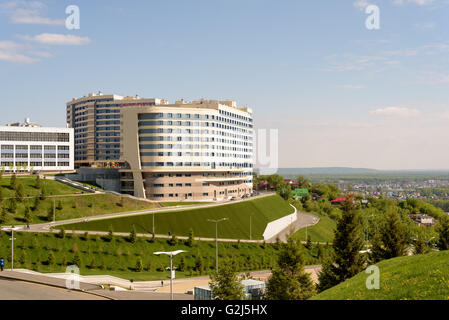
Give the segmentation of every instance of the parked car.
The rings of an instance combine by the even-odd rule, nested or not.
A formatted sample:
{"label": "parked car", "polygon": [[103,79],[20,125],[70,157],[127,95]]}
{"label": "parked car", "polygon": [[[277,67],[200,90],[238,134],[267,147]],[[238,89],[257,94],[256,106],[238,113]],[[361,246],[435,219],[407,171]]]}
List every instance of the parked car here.
{"label": "parked car", "polygon": [[237,198],[234,196],[233,196],[229,199],[232,201],[236,200]]}

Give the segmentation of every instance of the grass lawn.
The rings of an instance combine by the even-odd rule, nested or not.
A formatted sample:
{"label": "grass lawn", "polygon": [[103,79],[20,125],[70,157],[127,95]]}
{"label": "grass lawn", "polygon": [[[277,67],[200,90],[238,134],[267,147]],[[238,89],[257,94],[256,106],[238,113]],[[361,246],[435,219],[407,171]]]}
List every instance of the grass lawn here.
{"label": "grass lawn", "polygon": [[[321,215],[316,214],[312,213],[320,218],[320,221],[315,225],[307,228],[307,234],[310,235],[312,241],[315,242],[315,241],[322,242],[327,242],[332,243],[334,236],[334,232],[336,228],[336,222],[327,216]],[[304,228],[297,231],[294,236],[306,242],[306,229]]]}
{"label": "grass lawn", "polygon": [[[183,249],[189,252],[174,257],[174,266],[180,267],[181,255],[185,260],[184,271],[178,271],[176,275],[178,278],[191,276],[206,275],[214,270],[215,264],[215,242],[196,241],[192,247],[187,246],[180,240],[176,246],[170,246],[166,240],[157,239],[153,242],[149,239],[137,239],[137,243],[131,243],[126,237],[116,237],[110,242],[99,236],[89,236],[86,240],[83,236],[66,234],[64,239],[55,234],[15,232],[14,264],[15,268],[25,268],[43,272],[64,272],[67,264],[72,264],[76,251],[79,255],[81,260],[80,269],[82,275],[107,274],[137,281],[169,279],[169,273],[164,269],[169,263],[169,258],[165,256],[155,256],[153,252]],[[276,261],[277,248],[275,244],[219,243],[219,258],[222,263],[232,261],[240,271],[259,270],[269,269]],[[9,241],[10,233],[0,232],[0,255],[6,259],[6,269],[10,266],[11,241]],[[319,263],[316,247],[309,250],[304,249],[308,265]],[[139,258],[142,258],[143,269],[140,273],[136,269],[136,263]],[[200,256],[203,271],[196,271],[195,266]],[[54,264],[48,264],[50,251],[55,256]]]}
{"label": "grass lawn", "polygon": [[369,291],[366,287],[366,280],[369,275],[364,272],[360,273],[354,277],[312,298],[318,300],[433,300],[445,300],[449,299],[449,251],[443,251],[421,255],[402,257],[386,260],[377,264],[380,272],[380,286],[379,290],[373,289]]}
{"label": "grass lawn", "polygon": [[[191,227],[194,231],[195,236],[211,238],[215,238],[215,224],[206,220],[211,219],[229,218],[229,220],[219,223],[218,238],[243,239],[249,239],[250,221],[250,217],[252,214],[252,239],[263,239],[262,236],[267,224],[272,221],[292,213],[293,209],[287,202],[277,195],[276,195],[214,207],[179,210],[168,212],[161,212],[155,213],[155,230],[156,234],[168,234],[168,232],[180,236],[187,236]],[[66,230],[79,230],[108,231],[111,225],[116,232],[130,232],[134,224],[138,233],[152,233],[152,214],[147,214],[135,216],[93,221],[85,223],[78,223],[65,226]]]}
{"label": "grass lawn", "polygon": [[[40,179],[41,186],[45,186],[48,195],[65,195],[79,193],[86,193],[82,191],[54,180],[44,179]],[[17,176],[17,184],[22,184],[24,188],[24,192],[25,196],[36,196],[40,195],[41,189],[35,187],[36,185],[36,176],[27,176],[23,177]],[[0,187],[2,194],[3,198],[6,198],[15,196],[15,192],[10,186],[11,177],[4,177],[0,179]]]}
{"label": "grass lawn", "polygon": [[[56,220],[62,220],[106,214],[149,209],[156,208],[155,204],[149,202],[136,200],[125,197],[123,197],[123,206],[120,202],[120,197],[108,194],[89,194],[91,195],[69,196],[55,197],[55,214]],[[17,203],[17,208],[16,213],[7,212],[6,219],[2,224],[25,224],[24,217],[25,207],[29,207],[33,210],[31,213],[32,223],[43,223],[53,219],[53,212],[52,208],[53,198],[48,198],[39,202],[38,210],[34,210],[35,199],[26,199],[21,203]],[[4,200],[2,205],[8,209],[9,200]],[[60,209],[59,204],[63,207]]]}

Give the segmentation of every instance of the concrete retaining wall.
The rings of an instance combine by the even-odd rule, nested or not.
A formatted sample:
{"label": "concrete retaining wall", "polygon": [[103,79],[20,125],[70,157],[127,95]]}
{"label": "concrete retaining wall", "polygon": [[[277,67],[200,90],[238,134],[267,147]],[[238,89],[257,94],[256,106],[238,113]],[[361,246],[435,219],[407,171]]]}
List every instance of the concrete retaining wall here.
{"label": "concrete retaining wall", "polygon": [[291,205],[294,209],[294,213],[288,215],[276,220],[269,223],[268,223],[263,235],[264,240],[267,240],[272,238],[282,231],[282,230],[286,229],[289,225],[297,220],[297,209],[292,205]]}

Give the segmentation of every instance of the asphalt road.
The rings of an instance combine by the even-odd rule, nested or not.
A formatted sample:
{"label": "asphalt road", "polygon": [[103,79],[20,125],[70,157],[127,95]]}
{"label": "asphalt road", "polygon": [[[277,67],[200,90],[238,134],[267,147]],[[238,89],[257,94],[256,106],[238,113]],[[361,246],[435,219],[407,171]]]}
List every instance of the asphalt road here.
{"label": "asphalt road", "polygon": [[29,283],[20,281],[0,279],[0,300],[107,300],[107,299],[91,294],[74,291],[42,285]]}

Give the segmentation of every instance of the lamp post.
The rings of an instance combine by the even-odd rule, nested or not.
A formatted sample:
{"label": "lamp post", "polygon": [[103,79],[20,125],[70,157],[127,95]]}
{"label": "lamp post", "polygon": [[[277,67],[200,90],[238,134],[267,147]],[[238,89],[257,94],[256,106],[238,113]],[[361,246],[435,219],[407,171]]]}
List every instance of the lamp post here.
{"label": "lamp post", "polygon": [[218,274],[218,223],[223,221],[230,220],[227,218],[221,218],[223,219],[215,220],[209,219],[206,221],[212,222],[216,224],[216,271]]}
{"label": "lamp post", "polygon": [[8,239],[12,241],[11,250],[11,271],[13,271],[14,252],[14,239],[15,241],[14,235],[14,231],[22,229],[22,227],[5,227],[0,230],[7,231],[11,231],[11,237],[12,238]]}
{"label": "lamp post", "polygon": [[182,250],[176,250],[178,251],[166,252],[154,252],[155,255],[158,255],[165,254],[170,256],[170,299],[173,300],[173,256],[174,256],[180,253],[186,252],[188,251]]}
{"label": "lamp post", "polygon": [[252,215],[250,215],[250,240],[252,240]]}

